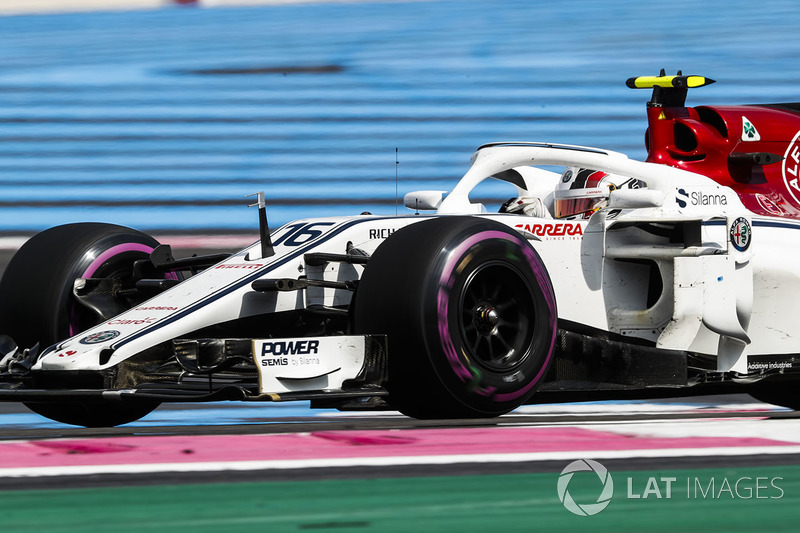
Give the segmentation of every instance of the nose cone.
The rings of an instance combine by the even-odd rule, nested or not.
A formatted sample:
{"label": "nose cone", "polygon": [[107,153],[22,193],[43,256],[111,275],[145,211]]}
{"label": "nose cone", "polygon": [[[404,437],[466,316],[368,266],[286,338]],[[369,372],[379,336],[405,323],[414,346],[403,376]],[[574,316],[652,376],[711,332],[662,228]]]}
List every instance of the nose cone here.
{"label": "nose cone", "polygon": [[76,371],[79,370],[96,370],[100,368],[101,355],[104,349],[110,349],[103,346],[84,346],[76,342],[63,346],[61,350],[53,350],[43,354],[34,366],[34,370]]}

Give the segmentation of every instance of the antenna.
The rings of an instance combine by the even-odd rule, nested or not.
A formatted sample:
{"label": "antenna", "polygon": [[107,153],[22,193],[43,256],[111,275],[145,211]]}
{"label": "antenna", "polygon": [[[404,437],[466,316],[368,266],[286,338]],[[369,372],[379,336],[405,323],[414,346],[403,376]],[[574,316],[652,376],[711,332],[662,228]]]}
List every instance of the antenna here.
{"label": "antenna", "polygon": [[261,248],[261,258],[263,259],[275,255],[271,239],[267,220],[265,196],[263,191],[248,195],[244,198],[256,196],[258,201],[254,204],[249,205],[249,207],[258,207],[260,240]]}
{"label": "antenna", "polygon": [[399,197],[398,188],[398,176],[399,158],[398,149],[396,146],[395,151],[395,199],[396,215],[398,215],[398,195]]}

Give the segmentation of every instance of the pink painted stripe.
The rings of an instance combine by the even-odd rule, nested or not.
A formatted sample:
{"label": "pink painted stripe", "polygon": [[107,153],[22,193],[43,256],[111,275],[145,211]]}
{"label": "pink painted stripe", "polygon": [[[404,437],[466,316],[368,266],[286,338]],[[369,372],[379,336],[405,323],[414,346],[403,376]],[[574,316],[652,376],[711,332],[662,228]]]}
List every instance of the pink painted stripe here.
{"label": "pink painted stripe", "polygon": [[0,443],[0,468],[125,464],[177,463],[381,457],[408,457],[449,455],[554,452],[587,452],[591,451],[776,446],[796,446],[797,443],[758,438],[705,437],[661,438],[629,436],[574,427],[559,428],[479,428],[320,432],[297,434],[227,436],[158,436],[26,441]]}

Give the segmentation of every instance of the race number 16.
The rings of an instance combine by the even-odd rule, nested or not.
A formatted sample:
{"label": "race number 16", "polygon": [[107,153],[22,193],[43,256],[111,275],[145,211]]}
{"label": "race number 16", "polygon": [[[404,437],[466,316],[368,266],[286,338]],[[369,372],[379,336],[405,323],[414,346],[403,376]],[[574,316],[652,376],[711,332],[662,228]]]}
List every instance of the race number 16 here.
{"label": "race number 16", "polygon": [[317,222],[315,223],[303,223],[293,224],[286,226],[286,232],[275,240],[272,244],[276,246],[281,244],[292,247],[301,245],[321,235],[326,230],[322,229],[314,229],[320,227],[334,226],[334,222]]}

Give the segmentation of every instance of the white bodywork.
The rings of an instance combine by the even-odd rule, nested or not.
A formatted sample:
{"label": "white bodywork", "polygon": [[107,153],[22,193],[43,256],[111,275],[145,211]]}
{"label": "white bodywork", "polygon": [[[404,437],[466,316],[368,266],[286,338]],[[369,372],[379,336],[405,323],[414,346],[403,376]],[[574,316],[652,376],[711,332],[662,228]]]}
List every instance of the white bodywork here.
{"label": "white bodywork", "polygon": [[[97,370],[110,367],[146,349],[210,325],[249,316],[303,308],[313,304],[346,306],[352,294],[345,290],[312,287],[296,292],[255,292],[250,284],[260,278],[326,279],[331,281],[358,280],[364,267],[342,263],[308,266],[302,255],[311,252],[344,253],[349,244],[370,254],[395,231],[427,217],[470,214],[487,217],[517,229],[535,248],[546,265],[555,290],[559,319],[585,327],[651,341],[661,348],[691,351],[717,357],[717,370],[746,372],[748,355],[799,353],[800,343],[793,333],[800,283],[797,272],[800,222],[754,215],[745,209],[735,192],[703,176],[665,166],[631,160],[621,154],[589,148],[528,143],[510,143],[485,146],[473,155],[471,168],[448,195],[433,190],[408,194],[405,203],[411,208],[436,210],[426,215],[305,219],[290,223],[271,233],[276,255],[262,259],[258,242],[139,306],[55,346],[38,360],[33,370]],[[643,180],[647,189],[613,191],[608,206],[586,220],[562,220],[506,214],[486,214],[483,206],[470,200],[469,194],[482,180],[509,169],[516,169],[525,182],[511,194],[540,197],[549,208],[560,174],[539,166],[579,166]],[[699,243],[671,242],[647,229],[675,224],[698,229]],[[735,223],[753,228],[747,249],[739,252],[731,241],[731,226]],[[259,367],[263,393],[282,392],[289,389],[265,367]],[[651,265],[657,265],[662,287],[660,296],[648,302]],[[344,375],[359,371],[352,363],[308,370],[309,381],[342,366]]]}

